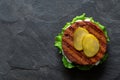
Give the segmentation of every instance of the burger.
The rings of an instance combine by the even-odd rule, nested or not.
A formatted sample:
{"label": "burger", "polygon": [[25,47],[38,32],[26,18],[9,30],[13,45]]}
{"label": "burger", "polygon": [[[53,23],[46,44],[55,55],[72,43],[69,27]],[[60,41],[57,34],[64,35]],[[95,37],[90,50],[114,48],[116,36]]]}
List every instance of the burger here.
{"label": "burger", "polygon": [[85,13],[81,14],[83,15],[77,16],[70,22],[67,22],[65,26],[62,29],[61,33],[58,34],[55,39],[55,43],[54,46],[55,46],[59,49],[59,53],[63,54],[62,55],[62,61],[65,67],[70,69],[73,68],[77,68],[81,70],[89,70],[95,66],[101,64],[107,59],[108,55],[106,52],[107,48],[107,44],[110,40],[107,33],[106,28],[98,22],[94,21],[92,17],[86,17]]}

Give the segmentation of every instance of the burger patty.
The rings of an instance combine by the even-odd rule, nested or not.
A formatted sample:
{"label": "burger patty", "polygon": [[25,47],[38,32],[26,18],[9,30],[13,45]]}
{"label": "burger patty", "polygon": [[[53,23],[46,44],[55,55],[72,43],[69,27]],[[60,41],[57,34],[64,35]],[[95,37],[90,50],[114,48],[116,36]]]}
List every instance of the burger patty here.
{"label": "burger patty", "polygon": [[[81,65],[92,65],[96,63],[97,62],[102,59],[105,54],[107,45],[107,41],[103,31],[96,25],[94,23],[86,21],[79,21],[81,22],[76,22],[70,26],[70,27],[65,30],[63,35],[62,38],[62,47],[64,54],[71,62]],[[79,27],[81,27],[86,29],[87,31],[88,29],[88,32],[94,35],[99,41],[100,47],[98,53],[93,57],[88,58],[84,53],[83,51],[79,51],[74,48],[73,43],[73,37],[74,31]]]}

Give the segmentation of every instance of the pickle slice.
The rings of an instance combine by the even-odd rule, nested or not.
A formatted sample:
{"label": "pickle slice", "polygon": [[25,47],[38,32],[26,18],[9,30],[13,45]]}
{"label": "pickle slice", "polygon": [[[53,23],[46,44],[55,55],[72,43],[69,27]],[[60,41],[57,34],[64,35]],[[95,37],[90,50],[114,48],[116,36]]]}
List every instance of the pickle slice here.
{"label": "pickle slice", "polygon": [[96,55],[99,50],[99,42],[97,38],[93,35],[92,34],[88,34],[84,36],[83,43],[84,54],[88,57],[92,57]]}
{"label": "pickle slice", "polygon": [[73,41],[74,47],[75,49],[80,51],[81,50],[83,49],[82,43],[83,39],[86,34],[90,34],[89,33],[86,29],[78,27],[75,31],[74,34]]}

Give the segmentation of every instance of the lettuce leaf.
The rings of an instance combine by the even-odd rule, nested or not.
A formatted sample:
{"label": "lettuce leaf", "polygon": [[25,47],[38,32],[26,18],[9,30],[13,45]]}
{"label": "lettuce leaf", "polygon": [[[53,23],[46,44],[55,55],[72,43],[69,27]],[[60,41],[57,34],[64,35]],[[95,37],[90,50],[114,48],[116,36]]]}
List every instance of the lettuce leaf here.
{"label": "lettuce leaf", "polygon": [[65,57],[64,55],[62,58],[62,61],[65,67],[70,69],[75,67],[72,63],[68,62],[66,58]]}
{"label": "lettuce leaf", "polygon": [[[78,20],[81,20],[90,19],[90,21],[96,24],[96,26],[97,24],[99,28],[100,26],[100,28],[104,33],[106,37],[108,42],[110,41],[109,37],[108,36],[107,30],[106,30],[105,26],[101,25],[99,22],[93,21],[95,20],[91,17],[86,17],[85,13],[81,14],[83,15],[77,16],[74,18],[73,19],[71,22],[66,23],[66,24],[62,29],[61,33],[58,34],[55,39],[55,43],[54,46],[55,46],[59,49],[59,53],[62,53],[62,36],[65,30],[72,24]],[[66,57],[63,55],[62,59],[63,65],[67,68],[72,69],[70,68],[75,68],[76,67],[81,70],[90,70],[93,66],[94,65],[86,66],[80,65],[71,63],[67,61]],[[107,52],[101,60],[99,64],[101,64],[107,59],[108,55]]]}
{"label": "lettuce leaf", "polygon": [[56,36],[55,41],[54,47],[55,46],[59,49],[59,53],[62,53],[62,33],[60,33]]}

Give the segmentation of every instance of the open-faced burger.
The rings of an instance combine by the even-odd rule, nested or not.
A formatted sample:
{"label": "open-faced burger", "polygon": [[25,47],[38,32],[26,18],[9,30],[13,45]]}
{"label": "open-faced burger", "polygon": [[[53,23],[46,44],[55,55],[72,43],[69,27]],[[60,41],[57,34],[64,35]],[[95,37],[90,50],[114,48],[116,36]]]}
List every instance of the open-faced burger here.
{"label": "open-faced burger", "polygon": [[109,40],[107,33],[106,28],[98,22],[94,21],[92,17],[86,17],[85,14],[80,15],[82,16],[76,16],[72,21],[67,23],[63,28],[61,33],[59,33],[56,37],[55,46],[58,47],[63,56],[62,60],[65,67],[68,68],[74,68],[76,67],[81,70],[88,70],[92,68],[92,67],[97,65],[101,63],[106,60],[106,59],[108,55],[106,52],[107,48],[107,43]]}

